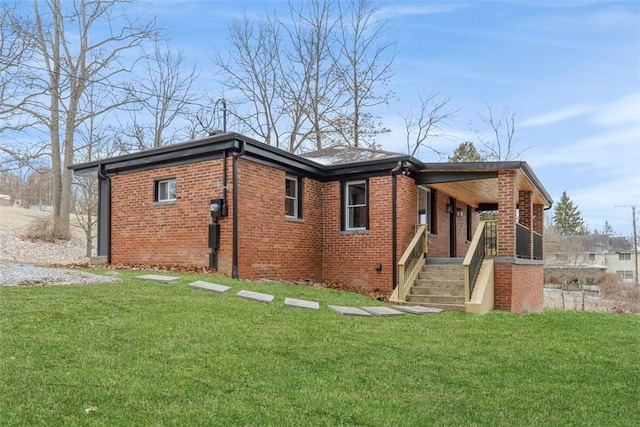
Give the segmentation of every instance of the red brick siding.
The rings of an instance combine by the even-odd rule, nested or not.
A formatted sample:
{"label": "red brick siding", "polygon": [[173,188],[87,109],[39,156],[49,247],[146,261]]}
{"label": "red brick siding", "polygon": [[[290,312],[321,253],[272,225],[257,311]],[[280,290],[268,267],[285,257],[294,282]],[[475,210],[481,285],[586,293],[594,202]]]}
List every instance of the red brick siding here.
{"label": "red brick siding", "polygon": [[543,236],[542,240],[542,244],[541,253],[544,254],[544,206],[537,204],[533,204],[533,230],[537,233]]}
{"label": "red brick siding", "polygon": [[[213,160],[186,165],[162,168],[142,172],[112,176],[111,239],[111,263],[148,263],[162,265],[184,264],[198,266],[208,266],[208,225],[211,221],[209,211],[210,199],[222,197],[222,160]],[[173,203],[154,203],[154,181],[166,178],[175,178],[177,200]]]}
{"label": "red brick siding", "polygon": [[544,265],[525,265],[499,262],[494,265],[494,305],[495,309],[508,311],[516,313],[523,313],[542,312],[544,304],[543,298],[544,270]]}
{"label": "red brick siding", "polygon": [[[396,267],[391,265],[391,192],[392,184],[390,175],[381,177],[373,177],[369,179],[369,230],[362,232],[347,232],[341,231],[341,217],[340,182],[331,182],[325,183],[325,187],[323,211],[324,221],[323,270],[325,281],[347,283],[359,288],[374,290],[389,291],[392,285],[392,269]],[[382,271],[376,271],[374,267],[378,263],[382,265]]]}
{"label": "red brick siding", "polygon": [[498,173],[498,228],[497,232],[498,244],[498,256],[514,257],[516,253],[516,211],[517,203],[516,172],[513,170],[500,170]]}
{"label": "red brick siding", "polygon": [[[532,197],[532,193],[529,191],[519,190],[519,210],[518,208],[519,215],[518,222],[523,226],[532,231],[532,222],[533,212]],[[533,233],[530,232],[529,235],[529,243],[528,241],[529,253],[525,258],[533,259]]]}
{"label": "red brick siding", "polygon": [[296,220],[285,218],[285,172],[241,158],[238,161],[238,188],[239,222],[238,226],[239,244],[239,276],[244,279],[256,279],[263,278],[288,280],[313,279],[322,280],[322,190],[323,184],[317,181],[304,178],[302,184],[302,220]]}

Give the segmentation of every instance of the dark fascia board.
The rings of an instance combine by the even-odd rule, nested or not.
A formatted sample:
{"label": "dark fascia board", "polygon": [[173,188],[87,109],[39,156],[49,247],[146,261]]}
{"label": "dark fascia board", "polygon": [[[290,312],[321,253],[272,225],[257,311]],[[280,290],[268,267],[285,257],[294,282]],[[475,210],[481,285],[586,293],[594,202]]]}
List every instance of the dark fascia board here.
{"label": "dark fascia board", "polygon": [[230,155],[240,155],[250,160],[322,181],[329,181],[356,175],[377,175],[390,172],[401,161],[415,176],[421,168],[421,163],[408,156],[404,156],[335,166],[326,166],[236,133],[226,133],[194,141],[177,144],[125,155],[69,166],[78,175],[96,175],[100,168],[105,176],[151,169],[159,167],[183,164],[221,157],[224,150]]}
{"label": "dark fascia board", "polygon": [[553,200],[528,164],[524,161],[500,161],[496,162],[461,162],[439,163],[424,163],[423,166],[426,171],[443,171],[443,172],[452,171],[462,172],[466,171],[470,172],[493,171],[508,169],[514,169],[521,170],[527,178],[543,197],[547,203],[549,207],[553,204]]}

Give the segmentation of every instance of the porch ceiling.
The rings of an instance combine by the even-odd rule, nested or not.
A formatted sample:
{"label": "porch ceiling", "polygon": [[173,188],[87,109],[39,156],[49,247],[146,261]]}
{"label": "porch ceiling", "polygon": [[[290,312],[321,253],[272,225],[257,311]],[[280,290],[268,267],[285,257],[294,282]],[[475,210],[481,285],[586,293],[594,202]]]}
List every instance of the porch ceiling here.
{"label": "porch ceiling", "polygon": [[[429,186],[469,205],[477,207],[481,204],[494,204],[498,203],[498,177],[486,177],[479,179],[472,179],[476,177],[477,171],[468,171],[469,180],[463,180],[465,173],[457,172],[450,175],[450,180],[446,180],[447,173],[439,174],[442,177],[436,182],[432,182],[428,183]],[[517,190],[524,191],[530,191],[533,195],[533,203],[548,206],[548,203],[545,198],[536,188],[523,172],[522,170],[516,170],[516,180]],[[433,172],[433,170],[424,171],[425,173]]]}

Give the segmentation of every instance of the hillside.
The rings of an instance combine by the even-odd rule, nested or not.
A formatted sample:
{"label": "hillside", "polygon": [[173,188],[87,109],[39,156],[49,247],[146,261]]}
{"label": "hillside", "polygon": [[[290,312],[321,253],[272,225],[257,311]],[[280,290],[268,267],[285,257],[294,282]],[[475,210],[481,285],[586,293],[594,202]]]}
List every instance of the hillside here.
{"label": "hillside", "polygon": [[36,241],[31,241],[23,237],[31,224],[35,221],[47,219],[52,214],[45,212],[37,211],[15,207],[0,207],[0,261],[20,262],[43,265],[75,263],[88,261],[85,255],[85,240],[83,230],[77,225],[72,227],[72,239],[68,241],[62,241],[55,243],[51,243]]}

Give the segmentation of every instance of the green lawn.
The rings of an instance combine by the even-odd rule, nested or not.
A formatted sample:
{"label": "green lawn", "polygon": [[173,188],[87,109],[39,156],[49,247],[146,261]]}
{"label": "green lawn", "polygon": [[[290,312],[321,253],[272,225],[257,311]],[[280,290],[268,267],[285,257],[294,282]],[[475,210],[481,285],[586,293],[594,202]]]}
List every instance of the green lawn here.
{"label": "green lawn", "polygon": [[[640,316],[551,311],[535,315],[515,315],[497,312],[479,316],[456,313],[388,318],[341,317],[325,308],[327,304],[364,306],[379,304],[358,294],[293,285],[261,285],[219,278],[215,281],[233,286],[231,293],[222,295],[190,290],[186,285],[194,279],[215,280],[210,276],[186,275],[179,284],[164,285],[132,280],[139,272],[119,272],[126,280],[120,284],[86,286],[0,287],[0,426],[95,426],[324,425],[407,426],[446,425],[640,425]],[[234,293],[242,289],[271,293],[277,297],[272,305],[238,299]],[[285,296],[320,301],[320,311],[297,310],[282,306]]]}

